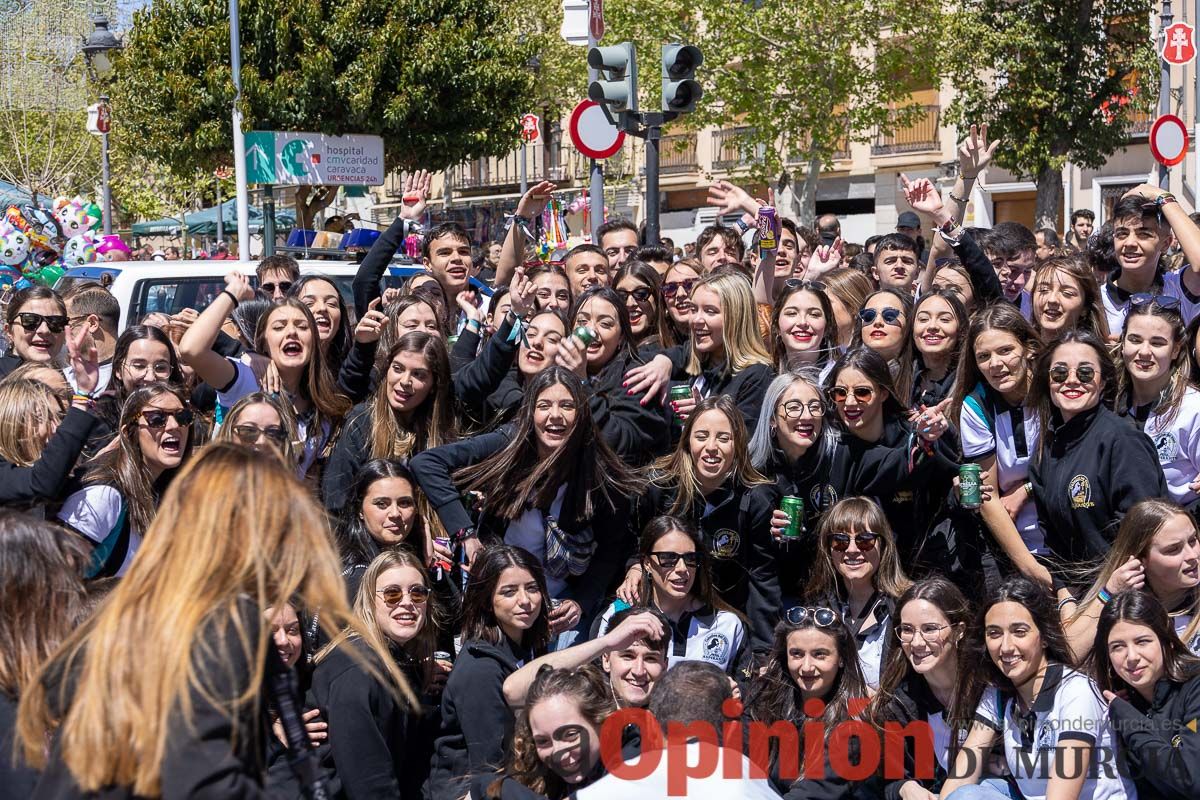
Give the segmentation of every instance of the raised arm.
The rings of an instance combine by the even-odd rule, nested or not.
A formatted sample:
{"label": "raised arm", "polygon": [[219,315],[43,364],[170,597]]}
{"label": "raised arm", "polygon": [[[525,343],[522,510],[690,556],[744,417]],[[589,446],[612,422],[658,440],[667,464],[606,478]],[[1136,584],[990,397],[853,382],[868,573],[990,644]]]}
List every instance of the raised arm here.
{"label": "raised arm", "polygon": [[526,235],[522,224],[529,226],[532,235],[534,221],[544,210],[557,186],[549,181],[541,181],[528,189],[518,202],[515,218],[510,226],[502,246],[502,250],[497,265],[493,285],[497,288],[509,285],[517,267],[523,265],[525,258]]}
{"label": "raised arm", "polygon": [[427,209],[431,178],[429,171],[421,170],[404,176],[402,187],[402,205],[398,216],[374,243],[360,264],[352,285],[356,315],[360,318],[366,314],[372,301],[380,297],[380,282],[399,247],[410,224],[420,219]]}
{"label": "raised arm", "polygon": [[236,376],[236,368],[228,359],[216,352],[213,348],[222,324],[240,302],[254,298],[254,292],[248,280],[242,273],[235,271],[225,276],[226,289],[219,294],[199,316],[182,337],[179,344],[179,356],[193,368],[200,378],[214,388],[220,390],[229,386]]}
{"label": "raised arm", "polygon": [[1191,272],[1200,274],[1200,228],[1193,222],[1184,208],[1174,200],[1174,196],[1165,190],[1149,184],[1143,184],[1127,192],[1123,198],[1133,195],[1139,195],[1146,199],[1147,203],[1157,203],[1163,217],[1169,225],[1185,256]]}
{"label": "raised arm", "polygon": [[[721,180],[711,185],[708,190],[707,204],[717,209],[719,218],[733,213],[742,212],[741,222],[752,227],[756,224],[758,211],[763,204],[753,198],[744,190],[725,180]],[[760,260],[753,281],[755,302],[762,304],[773,304],[775,252],[773,251]]]}

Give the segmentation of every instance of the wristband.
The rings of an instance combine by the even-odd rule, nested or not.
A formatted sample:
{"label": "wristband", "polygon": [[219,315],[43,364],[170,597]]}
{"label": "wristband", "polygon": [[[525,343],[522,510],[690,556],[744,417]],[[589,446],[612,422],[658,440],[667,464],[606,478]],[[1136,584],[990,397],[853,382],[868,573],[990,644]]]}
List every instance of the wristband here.
{"label": "wristband", "polygon": [[456,544],[460,544],[468,539],[475,538],[476,534],[476,529],[472,526],[468,526],[455,531],[451,536],[452,541]]}
{"label": "wristband", "polygon": [[228,296],[234,304],[235,310],[240,304],[238,299],[229,289],[225,289],[220,293]]}
{"label": "wristband", "polygon": [[466,322],[464,327],[477,334],[482,330],[482,321],[475,319],[468,319]]}
{"label": "wristband", "polygon": [[1024,483],[1023,487],[1029,496],[1032,496],[1034,492],[1034,488],[1031,480]]}
{"label": "wristband", "polygon": [[952,191],[948,191],[948,196],[953,200],[961,205],[965,206],[969,203],[969,199],[965,198],[961,198],[954,195]]}
{"label": "wristband", "polygon": [[1097,593],[1097,599],[1099,599],[1101,603],[1107,605],[1112,599],[1112,595],[1102,586]]}
{"label": "wristband", "polygon": [[751,226],[742,219],[738,218],[734,223],[736,227],[737,227],[741,234],[744,234],[750,230]]}
{"label": "wristband", "polygon": [[75,392],[72,396],[71,403],[82,402],[90,409],[94,407],[95,403],[91,395],[80,392]]}
{"label": "wristband", "polygon": [[1157,197],[1154,202],[1160,208],[1164,205],[1171,203],[1177,203],[1177,199],[1171,192],[1166,192]]}
{"label": "wristband", "polygon": [[1074,596],[1069,596],[1061,600],[1058,604],[1058,610],[1061,612],[1068,605],[1072,603],[1078,603],[1078,600]]}

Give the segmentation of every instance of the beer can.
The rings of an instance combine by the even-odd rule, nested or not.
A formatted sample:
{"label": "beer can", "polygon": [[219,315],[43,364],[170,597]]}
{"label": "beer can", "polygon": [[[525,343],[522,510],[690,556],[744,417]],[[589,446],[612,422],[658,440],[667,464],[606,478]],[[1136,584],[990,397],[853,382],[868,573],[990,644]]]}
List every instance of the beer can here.
{"label": "beer can", "polygon": [[597,337],[596,332],[589,327],[580,325],[573,332],[573,336],[579,340],[585,347],[590,345]]}
{"label": "beer can", "polygon": [[961,465],[959,470],[960,488],[960,501],[963,508],[974,509],[981,507],[982,502],[981,491],[981,468],[979,464],[970,463]]}
{"label": "beer can", "polygon": [[[690,385],[685,384],[670,386],[668,397],[670,402],[676,402],[686,400],[692,397],[692,390]],[[683,421],[676,413],[673,417],[674,423],[678,426]]]}
{"label": "beer can", "polygon": [[783,529],[783,538],[792,539],[800,538],[804,530],[804,503],[802,498],[797,496],[783,496],[780,505],[780,510],[787,514],[789,518],[789,524]]}
{"label": "beer can", "polygon": [[438,650],[433,652],[432,656],[435,661],[444,661],[453,662],[453,656],[450,652]]}
{"label": "beer can", "polygon": [[562,605],[563,601],[560,599],[550,599],[550,606],[552,610],[556,610]]}
{"label": "beer can", "polygon": [[757,228],[759,235],[759,251],[775,251],[778,246],[777,230],[778,224],[776,209],[769,206],[763,206],[759,208],[757,219]]}

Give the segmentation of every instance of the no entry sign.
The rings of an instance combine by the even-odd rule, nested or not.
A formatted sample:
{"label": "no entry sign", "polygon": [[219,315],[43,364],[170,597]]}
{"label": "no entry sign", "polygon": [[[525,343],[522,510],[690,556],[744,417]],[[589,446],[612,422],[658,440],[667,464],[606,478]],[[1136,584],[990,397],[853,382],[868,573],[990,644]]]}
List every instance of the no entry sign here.
{"label": "no entry sign", "polygon": [[609,121],[602,108],[596,103],[590,100],[584,100],[577,105],[572,113],[569,124],[569,134],[576,148],[587,157],[599,160],[606,159],[617,153],[624,142],[625,134],[619,130]]}
{"label": "no entry sign", "polygon": [[1188,132],[1183,122],[1178,116],[1167,114],[1157,118],[1151,129],[1149,140],[1151,151],[1155,159],[1164,166],[1173,166],[1182,162],[1186,156],[1188,148]]}

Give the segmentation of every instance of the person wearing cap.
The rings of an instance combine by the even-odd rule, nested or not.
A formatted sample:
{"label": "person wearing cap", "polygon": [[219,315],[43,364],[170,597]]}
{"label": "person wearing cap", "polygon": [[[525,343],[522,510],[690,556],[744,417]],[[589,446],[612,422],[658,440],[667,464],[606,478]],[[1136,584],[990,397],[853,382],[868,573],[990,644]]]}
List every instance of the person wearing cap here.
{"label": "person wearing cap", "polygon": [[907,236],[917,244],[918,258],[918,264],[925,264],[928,260],[928,250],[926,243],[921,234],[922,223],[918,214],[912,211],[905,211],[898,216],[894,232]]}

